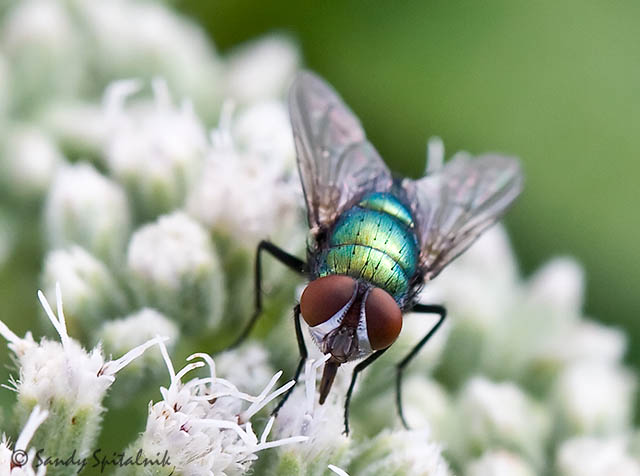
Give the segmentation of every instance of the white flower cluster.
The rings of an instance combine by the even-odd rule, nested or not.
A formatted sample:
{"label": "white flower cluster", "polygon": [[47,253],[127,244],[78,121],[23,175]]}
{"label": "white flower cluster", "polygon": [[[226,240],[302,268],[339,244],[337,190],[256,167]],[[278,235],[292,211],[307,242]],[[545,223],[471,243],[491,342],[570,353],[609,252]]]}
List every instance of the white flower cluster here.
{"label": "white flower cluster", "polygon": [[[262,391],[256,396],[242,392],[228,380],[217,377],[213,360],[206,354],[194,354],[186,359],[192,362],[176,373],[165,348],[160,346],[171,378],[169,387],[160,389],[163,399],[155,404],[150,403],[146,429],[137,442],[133,444],[133,449],[141,449],[144,454],[152,455],[168,453],[172,467],[167,469],[167,474],[174,470],[179,474],[216,476],[244,474],[257,458],[256,453],[266,449],[305,441],[308,437],[298,435],[267,442],[275,418],[269,419],[259,439],[254,431],[250,419],[270,402],[288,390],[295,383],[291,381],[276,390],[271,391],[283,372],[276,373]],[[190,372],[207,364],[210,371],[209,377],[191,379],[183,384],[182,379]]]}
{"label": "white flower cluster", "polygon": [[[75,449],[80,457],[86,457],[94,444],[98,434],[104,408],[102,402],[117,373],[149,348],[162,342],[162,338],[154,338],[130,350],[117,360],[106,360],[99,345],[88,352],[75,340],[68,335],[59,285],[56,290],[57,314],[53,311],[43,293],[38,294],[47,316],[59,335],[60,342],[44,339],[39,343],[35,342],[29,332],[24,338],[18,337],[0,320],[0,334],[7,340],[19,366],[19,380],[12,380],[13,388],[17,394],[17,402],[12,412],[21,420],[29,422],[27,416],[36,408],[43,408],[50,415],[35,439],[46,455],[62,456]],[[30,433],[29,440],[33,435],[35,429]]]}

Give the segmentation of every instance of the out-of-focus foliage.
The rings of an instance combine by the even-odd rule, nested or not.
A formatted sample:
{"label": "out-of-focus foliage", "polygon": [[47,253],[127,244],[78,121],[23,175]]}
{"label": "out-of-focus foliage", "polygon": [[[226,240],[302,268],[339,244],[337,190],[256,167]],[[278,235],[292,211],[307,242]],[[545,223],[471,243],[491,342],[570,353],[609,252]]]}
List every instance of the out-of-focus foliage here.
{"label": "out-of-focus foliage", "polygon": [[[553,254],[570,253],[585,264],[588,274],[587,312],[627,327],[634,341],[640,340],[639,299],[634,287],[640,280],[640,222],[637,218],[640,139],[638,134],[640,94],[640,4],[629,0],[615,3],[568,1],[513,2],[506,0],[483,2],[412,1],[389,4],[362,0],[317,2],[229,0],[213,2],[183,0],[177,4],[207,26],[220,49],[225,50],[244,40],[277,28],[291,32],[300,40],[306,64],[329,79],[358,113],[375,145],[396,171],[414,175],[422,174],[426,137],[438,134],[452,151],[465,148],[473,152],[500,150],[522,157],[528,180],[524,195],[507,220],[524,270],[530,271]],[[631,346],[630,355],[636,366],[640,365],[640,346]]]}

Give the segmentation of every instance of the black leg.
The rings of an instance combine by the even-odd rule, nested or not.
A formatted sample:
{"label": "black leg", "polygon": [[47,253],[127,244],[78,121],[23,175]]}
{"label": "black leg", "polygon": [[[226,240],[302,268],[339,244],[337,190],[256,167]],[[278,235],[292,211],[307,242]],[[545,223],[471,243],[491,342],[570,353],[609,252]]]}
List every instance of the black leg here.
{"label": "black leg", "polygon": [[[300,359],[298,366],[297,366],[293,380],[297,383],[300,374],[303,368],[308,355],[305,343],[300,320],[300,306],[298,303],[294,309],[294,316],[296,336],[298,344]],[[286,391],[282,398],[272,413],[272,416],[276,416],[279,411],[282,407],[293,391],[295,387],[295,385]]]}
{"label": "black leg", "polygon": [[403,370],[417,354],[441,326],[446,316],[446,310],[443,306],[437,305],[429,305],[417,304],[410,312],[437,314],[440,316],[438,321],[432,328],[418,343],[409,353],[404,359],[397,364],[396,383],[396,402],[399,415],[403,425],[406,429],[410,429],[404,417],[402,406],[402,399],[401,394]]}
{"label": "black leg", "polygon": [[247,338],[260,315],[262,311],[262,290],[261,283],[262,279],[261,258],[261,252],[266,251],[283,264],[289,268],[301,274],[307,273],[307,267],[306,263],[297,257],[290,254],[271,243],[263,240],[259,244],[256,251],[254,280],[255,306],[253,315],[241,334],[227,350],[237,347]]}
{"label": "black leg", "polygon": [[357,365],[355,367],[352,374],[352,378],[346,396],[344,411],[344,421],[345,427],[344,434],[347,435],[349,434],[349,408],[352,395],[355,386],[357,375],[367,367],[381,356],[388,348],[384,348],[386,349],[379,350],[375,352],[368,357]]}

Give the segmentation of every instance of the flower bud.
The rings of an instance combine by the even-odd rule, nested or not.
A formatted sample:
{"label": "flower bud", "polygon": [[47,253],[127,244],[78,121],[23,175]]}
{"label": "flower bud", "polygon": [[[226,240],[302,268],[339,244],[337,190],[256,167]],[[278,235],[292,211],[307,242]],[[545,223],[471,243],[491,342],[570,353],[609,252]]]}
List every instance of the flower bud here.
{"label": "flower bud", "polygon": [[581,310],[584,299],[585,278],[583,269],[574,259],[566,257],[553,259],[534,274],[529,283],[529,298],[540,305],[546,307],[551,311],[561,315],[566,315],[568,319],[576,316]]}
{"label": "flower bud", "polygon": [[479,457],[486,451],[502,448],[519,453],[538,467],[544,464],[545,447],[549,433],[549,416],[517,386],[511,382],[495,383],[480,377],[475,377],[462,389],[457,408],[453,410],[458,422],[452,433],[454,435],[450,444],[452,453],[460,462]]}
{"label": "flower bud", "polygon": [[250,342],[245,345],[233,350],[222,353],[216,357],[216,365],[218,374],[222,377],[233,381],[234,383],[241,391],[249,393],[259,393],[262,388],[268,383],[274,372],[269,362],[269,355],[266,348],[255,342]]}
{"label": "flower bud", "polygon": [[591,437],[580,437],[568,440],[562,443],[558,450],[556,457],[556,475],[561,476],[637,476],[640,472],[640,464],[628,453],[627,444],[623,439],[617,438],[608,439]]}
{"label": "flower bud", "polygon": [[[179,335],[179,331],[176,324],[154,309],[145,308],[125,317],[105,322],[96,334],[97,340],[101,342],[106,355],[121,355],[130,349],[140,345],[158,335],[166,337],[165,345],[170,352],[176,345]],[[110,401],[116,405],[121,406],[129,403],[132,396],[142,388],[148,385],[165,368],[161,352],[154,348],[146,351],[144,355],[134,361],[119,373]]]}
{"label": "flower bud", "polygon": [[78,246],[73,246],[69,249],[52,251],[46,256],[42,278],[42,282],[45,294],[50,298],[54,298],[57,282],[65,291],[65,301],[67,325],[73,334],[82,335],[86,340],[94,336],[96,330],[102,322],[120,315],[124,312],[127,306],[127,299],[109,270],[103,263]]}
{"label": "flower bud", "polygon": [[[266,99],[275,99],[283,96],[300,64],[300,57],[298,49],[289,39],[283,36],[274,35],[252,42],[246,43],[233,52],[229,58],[226,79],[227,90],[231,97],[243,103],[249,103]],[[257,76],[260,80],[256,81]]]}
{"label": "flower bud", "polygon": [[94,162],[101,160],[108,132],[107,119],[103,108],[99,105],[88,102],[66,100],[62,100],[48,104],[40,114],[40,120],[44,126],[52,135],[67,157],[89,159]]}
{"label": "flower bud", "polygon": [[469,463],[464,474],[468,476],[534,476],[537,474],[529,464],[518,455],[504,450],[498,450],[485,453],[482,457]]}
{"label": "flower bud", "polygon": [[592,434],[608,436],[618,434],[629,430],[631,425],[637,381],[632,373],[620,366],[599,362],[585,362],[576,363],[566,368],[559,376],[553,389],[552,398],[556,414],[556,432],[559,437],[587,434]]}
{"label": "flower bud", "polygon": [[88,163],[78,163],[60,168],[49,191],[45,211],[45,227],[50,248],[61,248],[73,244],[78,244],[97,257],[110,264],[121,262],[130,228],[130,216],[126,196],[120,186],[99,173]]}
{"label": "flower bud", "polygon": [[3,149],[0,153],[0,182],[5,190],[9,191],[12,196],[20,200],[29,200],[40,199],[45,193],[53,179],[57,167],[65,161],[51,138],[43,130],[30,126],[22,125],[12,127],[7,133]]}
{"label": "flower bud", "polygon": [[11,98],[13,109],[22,112],[32,111],[52,97],[75,95],[81,88],[81,81],[84,68],[81,51],[82,43],[69,12],[64,2],[44,0],[25,0],[14,4],[6,14],[2,27],[3,49],[10,63],[11,79]]}
{"label": "flower bud", "polygon": [[178,322],[188,333],[201,333],[216,327],[220,323],[224,302],[224,278],[216,252],[206,231],[196,222],[182,212],[174,212],[140,228],[132,236],[127,255],[127,266],[131,279],[131,286],[140,305],[156,308]]}
{"label": "flower bud", "polygon": [[[193,111],[191,105],[185,102],[177,109],[171,102],[167,86],[164,81],[156,79],[153,83],[155,95],[155,104],[135,108],[131,106],[125,108],[123,102],[125,98],[110,99],[108,88],[106,96],[110,130],[106,142],[106,164],[111,175],[125,186],[140,219],[147,220],[180,207],[202,164],[207,146],[207,139],[204,127]],[[117,89],[118,81],[110,89]]]}
{"label": "flower bud", "polygon": [[451,474],[448,465],[442,456],[440,446],[432,441],[427,430],[401,430],[393,431],[385,430],[373,439],[362,442],[356,449],[351,464],[348,468],[349,474],[361,476],[372,476],[386,474],[401,476],[421,475],[428,476],[447,476]]}

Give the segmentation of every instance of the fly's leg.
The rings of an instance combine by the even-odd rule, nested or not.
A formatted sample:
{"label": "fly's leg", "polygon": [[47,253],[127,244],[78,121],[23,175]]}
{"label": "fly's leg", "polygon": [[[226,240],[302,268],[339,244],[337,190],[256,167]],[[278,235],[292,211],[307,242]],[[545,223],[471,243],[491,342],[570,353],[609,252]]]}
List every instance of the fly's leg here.
{"label": "fly's leg", "polygon": [[[294,317],[296,336],[300,356],[300,360],[294,375],[293,380],[297,383],[299,377],[308,356],[301,325],[300,316],[301,312],[299,303],[294,307]],[[276,416],[295,388],[295,385],[286,391],[282,398],[272,413],[272,416]]]}
{"label": "fly's leg", "polygon": [[403,413],[401,392],[402,390],[402,377],[404,369],[442,325],[446,317],[446,309],[440,305],[429,305],[417,304],[412,310],[412,312],[419,313],[439,314],[439,320],[431,329],[405,357],[397,364],[396,373],[396,403],[398,412],[403,425],[407,430],[409,427]]}
{"label": "fly's leg", "polygon": [[345,424],[344,434],[347,435],[349,434],[349,408],[352,395],[355,386],[357,375],[367,367],[381,356],[388,348],[384,348],[386,349],[379,350],[375,352],[363,361],[356,365],[353,371],[351,381],[346,396],[344,411],[344,426]]}
{"label": "fly's leg", "polygon": [[253,315],[241,334],[228,349],[238,347],[248,336],[262,312],[262,279],[261,252],[265,251],[281,263],[300,274],[307,273],[307,267],[306,263],[297,257],[290,254],[278,247],[268,241],[262,240],[259,244],[256,252],[254,281],[255,307]]}

